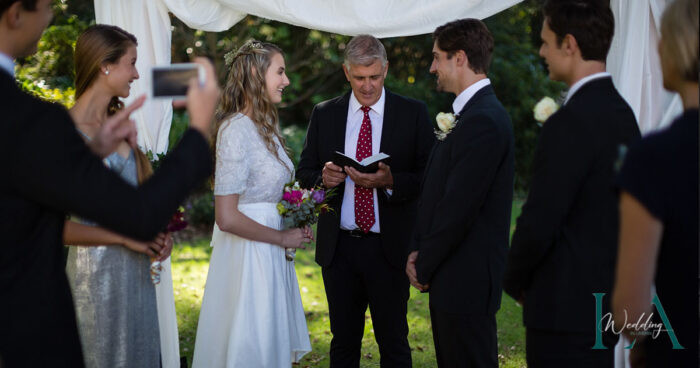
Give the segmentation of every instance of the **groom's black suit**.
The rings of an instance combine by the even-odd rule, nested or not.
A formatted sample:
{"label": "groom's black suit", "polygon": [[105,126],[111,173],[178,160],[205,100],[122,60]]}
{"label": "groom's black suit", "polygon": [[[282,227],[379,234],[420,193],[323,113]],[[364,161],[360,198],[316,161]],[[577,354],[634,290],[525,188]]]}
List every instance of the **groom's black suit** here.
{"label": "groom's black suit", "polygon": [[[340,365],[355,366],[359,365],[359,343],[362,339],[365,311],[369,302],[383,366],[410,366],[410,352],[407,340],[406,305],[409,296],[408,281],[404,273],[410,232],[415,223],[416,201],[420,181],[434,139],[424,103],[394,94],[385,89],[386,95],[380,151],[390,155],[393,180],[393,193],[389,197],[382,188],[377,189],[380,235],[353,239],[340,229],[340,220],[344,183],[336,187],[337,195],[329,201],[334,211],[321,215],[317,229],[316,262],[322,266],[329,306],[331,328],[334,335],[331,350],[332,366]],[[334,151],[344,152],[350,93],[318,104],[312,112],[304,148],[296,175],[305,187],[322,184],[322,169],[325,163],[332,160]]]}
{"label": "groom's black suit", "polygon": [[502,276],[508,244],[514,169],[513,136],[510,118],[496,96],[491,86],[487,85],[476,92],[461,110],[457,124],[446,138],[436,144],[431,154],[422,185],[412,249],[419,251],[416,266],[418,281],[422,284],[429,284],[431,318],[438,362],[441,367],[497,367],[497,354],[495,314],[500,306]]}
{"label": "groom's black suit", "polygon": [[62,107],[38,100],[20,91],[13,78],[0,69],[0,109],[3,115],[0,122],[0,168],[4,173],[0,182],[0,233],[3,239],[0,245],[0,355],[3,367],[83,367],[83,362],[71,295],[64,269],[62,237],[67,212],[76,214],[126,235],[145,240],[152,240],[157,232],[165,228],[168,220],[184,197],[211,172],[211,161],[207,142],[201,134],[188,130],[179,145],[150,180],[137,189],[122,180],[91,153],[77,132],[69,115]]}
{"label": "groom's black suit", "polygon": [[596,331],[594,293],[607,293],[603,305],[603,313],[609,312],[610,295],[614,279],[618,237],[618,198],[614,183],[616,161],[621,160],[620,148],[639,139],[640,135],[633,112],[615,88],[611,78],[605,77],[587,82],[554,114],[544,123],[535,155],[534,174],[527,199],[517,223],[507,264],[504,282],[504,290],[516,300],[524,297],[523,318],[527,331],[527,352],[529,365],[540,367],[570,365],[575,361],[581,366],[613,366],[612,345],[608,351],[592,350]]}

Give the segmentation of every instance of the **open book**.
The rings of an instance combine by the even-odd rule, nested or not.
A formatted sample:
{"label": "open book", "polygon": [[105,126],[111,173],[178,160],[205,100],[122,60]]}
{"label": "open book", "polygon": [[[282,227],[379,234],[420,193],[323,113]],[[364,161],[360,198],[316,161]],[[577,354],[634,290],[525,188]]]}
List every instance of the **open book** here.
{"label": "open book", "polygon": [[387,154],[381,152],[375,155],[366,158],[359,162],[352,158],[340,152],[336,151],[333,157],[333,163],[341,167],[350,166],[363,173],[375,173],[378,169],[379,161],[389,165],[391,157]]}

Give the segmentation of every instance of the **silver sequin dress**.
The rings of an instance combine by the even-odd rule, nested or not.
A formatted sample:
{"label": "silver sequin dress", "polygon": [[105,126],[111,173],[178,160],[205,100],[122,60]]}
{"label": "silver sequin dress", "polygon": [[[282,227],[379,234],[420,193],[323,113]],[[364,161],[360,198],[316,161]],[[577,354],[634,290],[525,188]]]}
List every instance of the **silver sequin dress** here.
{"label": "silver sequin dress", "polygon": [[[147,255],[134,252],[122,246],[110,245],[108,246],[70,246],[66,269],[73,296],[84,357],[87,368],[148,367],[160,367],[160,343],[155,288],[150,279],[149,266],[151,261]],[[137,173],[135,157],[132,151],[127,160],[115,152],[104,160],[107,166],[132,185],[137,186]]]}

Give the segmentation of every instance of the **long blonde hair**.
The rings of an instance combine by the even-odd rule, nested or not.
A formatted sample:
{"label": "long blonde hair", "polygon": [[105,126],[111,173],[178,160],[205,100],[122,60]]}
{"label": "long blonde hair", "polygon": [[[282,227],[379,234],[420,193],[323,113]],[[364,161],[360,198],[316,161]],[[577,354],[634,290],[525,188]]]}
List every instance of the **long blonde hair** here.
{"label": "long blonde hair", "polygon": [[254,123],[267,148],[285,168],[291,171],[278,154],[278,150],[274,140],[276,136],[288,157],[290,152],[279,129],[278,114],[276,107],[269,99],[266,89],[265,75],[270,66],[272,58],[275,54],[282,54],[282,50],[274,44],[257,41],[250,39],[236,51],[226,55],[226,64],[230,66],[226,85],[223,91],[220,104],[216,114],[216,120],[212,144],[215,156],[216,150],[216,136],[223,122],[236,113],[241,112],[248,108],[251,114],[251,119]]}
{"label": "long blonde hair", "polygon": [[[137,39],[130,33],[116,26],[101,24],[89,26],[78,38],[75,47],[74,58],[76,77],[76,99],[80,98],[95,82],[103,64],[108,63],[112,64],[117,62],[127,51],[132,46],[137,46]],[[134,152],[137,168],[138,183],[145,181],[153,172],[150,162],[144,153],[137,148]],[[123,103],[117,96],[113,95],[107,108],[108,117],[125,107]]]}

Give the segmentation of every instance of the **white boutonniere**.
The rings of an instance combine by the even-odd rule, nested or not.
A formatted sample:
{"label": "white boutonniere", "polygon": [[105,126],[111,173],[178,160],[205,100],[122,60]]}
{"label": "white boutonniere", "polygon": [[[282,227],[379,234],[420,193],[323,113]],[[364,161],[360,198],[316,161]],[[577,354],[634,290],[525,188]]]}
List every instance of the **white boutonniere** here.
{"label": "white boutonniere", "polygon": [[456,124],[457,116],[451,113],[441,113],[443,112],[437,114],[436,119],[438,129],[435,129],[435,134],[438,140],[444,140],[451,131],[452,131]]}
{"label": "white boutonniere", "polygon": [[544,123],[552,114],[558,110],[559,106],[551,97],[544,97],[536,104],[533,110],[535,120],[540,123]]}

